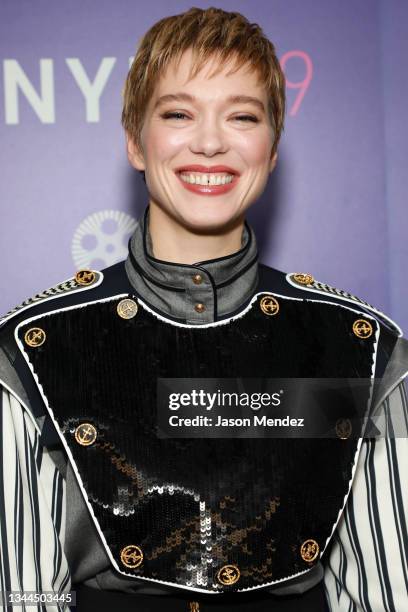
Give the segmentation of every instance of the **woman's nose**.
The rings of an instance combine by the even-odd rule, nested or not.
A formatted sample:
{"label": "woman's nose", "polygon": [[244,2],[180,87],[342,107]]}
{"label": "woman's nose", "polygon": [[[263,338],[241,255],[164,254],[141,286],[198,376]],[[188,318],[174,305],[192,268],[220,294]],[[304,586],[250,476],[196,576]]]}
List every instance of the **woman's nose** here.
{"label": "woman's nose", "polygon": [[228,145],[226,135],[222,129],[216,121],[210,121],[209,120],[200,122],[193,134],[190,144],[191,151],[197,154],[202,154],[208,157],[212,157],[218,153],[225,153],[228,149]]}

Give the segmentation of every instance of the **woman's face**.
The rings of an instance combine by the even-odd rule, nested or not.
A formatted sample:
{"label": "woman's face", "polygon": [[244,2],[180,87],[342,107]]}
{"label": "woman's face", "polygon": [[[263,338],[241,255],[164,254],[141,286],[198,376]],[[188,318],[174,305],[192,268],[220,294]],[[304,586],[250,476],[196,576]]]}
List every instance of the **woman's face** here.
{"label": "woman's face", "polygon": [[173,62],[161,77],[147,108],[141,135],[141,151],[128,139],[129,160],[136,169],[145,171],[146,181],[151,200],[182,225],[193,230],[209,230],[219,228],[242,216],[246,209],[259,197],[276,162],[276,154],[271,157],[274,133],[268,115],[268,101],[266,89],[259,84],[255,73],[244,67],[228,75],[234,64],[227,64],[217,75],[210,77],[217,60],[213,59],[192,79],[188,80],[192,57],[189,50],[183,55],[178,67]]}

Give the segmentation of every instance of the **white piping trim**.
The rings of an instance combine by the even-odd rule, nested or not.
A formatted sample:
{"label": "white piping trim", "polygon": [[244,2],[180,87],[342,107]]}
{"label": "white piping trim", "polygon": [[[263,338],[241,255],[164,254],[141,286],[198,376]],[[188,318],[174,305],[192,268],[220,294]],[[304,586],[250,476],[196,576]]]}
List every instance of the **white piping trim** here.
{"label": "white piping trim", "polygon": [[[258,296],[268,292],[260,292],[253,296],[253,297],[247,306],[237,314],[225,319],[218,321],[202,324],[186,324],[171,320],[153,310],[152,308],[139,297],[137,299],[138,303],[148,312],[154,316],[159,320],[177,327],[186,328],[202,329],[216,327],[228,324],[232,321],[242,317],[251,309],[253,304],[257,299]],[[272,294],[281,297],[286,297],[276,294]],[[302,301],[298,298],[292,298],[300,301]]]}
{"label": "white piping trim", "polygon": [[[333,302],[324,300],[314,300],[307,298],[299,298],[266,291],[261,291],[254,295],[249,304],[240,312],[228,318],[210,323],[202,324],[186,324],[174,321],[156,312],[146,303],[140,298],[136,296],[132,296],[145,310],[160,320],[173,326],[184,328],[199,329],[216,327],[225,325],[244,316],[252,307],[259,296],[264,294],[288,300],[301,302],[306,301],[314,303],[323,303],[333,307],[339,307],[371,318],[376,321],[375,317],[355,308],[354,308]],[[41,318],[51,316],[58,313],[85,307],[87,306],[116,300],[116,299],[129,297],[129,292],[94,300],[57,309],[28,318],[21,322],[15,329],[15,337],[18,344],[17,331],[19,327]]]}
{"label": "white piping trim", "polygon": [[[378,314],[396,328],[399,334],[399,337],[403,336],[403,331],[396,322],[386,315],[383,312],[372,306],[364,304],[360,304],[364,308],[366,308],[375,314],[376,313]],[[312,288],[308,286],[295,283],[291,280],[290,276],[297,273],[286,273],[286,279],[289,284],[295,288],[316,293],[321,295],[325,295],[326,291]],[[331,295],[335,298],[349,302],[355,304],[356,300],[339,295],[336,293],[332,293],[328,291],[326,295]]]}
{"label": "white piping trim", "polygon": [[18,336],[18,331],[20,327],[38,319],[51,316],[58,313],[72,310],[81,308],[98,303],[102,303],[115,300],[115,299],[128,297],[129,293],[124,293],[92,301],[78,304],[54,310],[31,317],[20,322],[16,327],[14,333],[17,344],[21,346]]}
{"label": "white piping trim", "polygon": [[[349,488],[344,498],[343,506],[339,512],[331,533],[328,537],[320,556],[321,558],[334,534],[345,508],[354,481],[363,440],[363,438],[359,438],[357,448],[354,457],[354,462],[351,477],[349,483]],[[376,330],[375,343],[373,353],[373,363],[371,371],[371,379],[370,392],[367,404],[366,417],[371,405],[373,393],[373,385],[375,378],[376,363],[379,338],[380,334],[380,325],[376,319],[370,315],[367,316],[376,323]]]}
{"label": "white piping trim", "polygon": [[[198,329],[214,327],[227,324],[232,321],[240,318],[246,314],[251,309],[253,304],[259,296],[264,294],[269,295],[287,300],[298,301],[305,301],[305,298],[300,298],[280,294],[269,291],[261,291],[254,295],[249,304],[240,312],[232,317],[211,323],[203,324],[195,324],[191,325],[178,322],[169,319],[151,309],[142,299],[137,298],[138,303],[147,311],[163,322],[169,323],[174,326],[186,328],[193,328]],[[347,306],[333,302],[324,300],[315,300],[306,298],[308,302],[328,304],[330,306],[339,307],[365,316],[367,313],[361,310]],[[366,315],[376,321],[378,321],[371,315]]]}
{"label": "white piping trim", "polygon": [[[47,398],[31,363],[18,336],[20,327],[38,319],[58,313],[84,307],[90,305],[111,301],[128,296],[130,293],[126,293],[68,307],[41,314],[22,321],[15,329],[15,338],[18,346],[29,368],[62,443],[66,451],[86,505],[107,554],[114,568],[121,574],[128,577],[179,588],[187,591],[215,595],[221,594],[225,591],[213,591],[191,587],[161,580],[130,574],[121,569],[114,558],[89,501],[88,496],[75,462],[74,458],[50,406]],[[249,311],[258,296],[263,294],[272,295],[294,301],[303,301],[302,298],[296,298],[265,291],[256,294],[244,310],[231,318],[217,322],[201,325],[191,325],[178,323],[168,319],[151,310],[141,299],[136,298],[140,305],[159,319],[172,325],[190,328],[214,327],[225,324],[233,320],[241,318],[245,313]],[[239,589],[235,592],[254,591],[263,588],[279,584],[295,578],[311,571],[313,567],[281,579],[260,585]],[[355,456],[355,460],[349,486],[349,490],[345,497],[344,505],[340,512],[337,520],[319,558],[321,557],[333,534],[343,511],[350,491],[355,472],[362,439],[361,438]],[[379,325],[375,318],[352,308],[323,300],[307,300],[305,301],[325,303],[331,306],[343,308],[359,314],[364,314],[373,320],[377,326],[376,339],[376,349],[379,332]],[[375,359],[373,365],[375,369]]]}
{"label": "white piping trim", "polygon": [[[167,318],[159,314],[150,308],[143,300],[134,295],[131,299],[135,299],[142,308],[153,315],[158,319],[173,326],[198,329],[227,325],[230,321],[241,318],[249,311],[259,295],[266,293],[272,296],[271,292],[260,292],[254,296],[244,310],[229,318],[214,322],[205,324],[193,324],[191,325],[177,322]],[[57,309],[28,318],[23,321],[15,328],[15,337],[18,344],[18,340],[17,331],[19,327],[23,325],[44,317],[51,316],[58,313],[67,311],[109,301],[114,301],[117,299],[129,297],[129,292],[127,293],[119,294],[112,296]],[[291,300],[302,301],[302,299],[283,296],[278,294],[272,294],[278,297]]]}
{"label": "white piping trim", "polygon": [[[40,298],[32,303],[20,307],[16,306],[19,309],[15,312],[12,312],[9,316],[6,315],[0,319],[0,327],[5,323],[26,310],[33,307],[48,301],[65,296],[73,292],[77,293],[91,289],[92,289],[98,286],[103,282],[104,276],[102,272],[94,270],[91,270],[100,276],[97,281],[88,286],[80,285],[76,287],[71,288],[51,296]],[[59,285],[68,282],[74,279],[74,277],[70,277],[67,279],[57,284]],[[54,287],[49,288],[43,291],[48,291]]]}

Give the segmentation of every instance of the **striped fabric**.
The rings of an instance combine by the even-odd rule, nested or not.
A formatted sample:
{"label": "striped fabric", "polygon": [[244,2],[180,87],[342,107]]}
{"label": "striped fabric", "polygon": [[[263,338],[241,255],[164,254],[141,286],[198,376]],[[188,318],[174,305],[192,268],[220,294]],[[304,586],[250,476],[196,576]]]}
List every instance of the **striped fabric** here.
{"label": "striped fabric", "polygon": [[[0,569],[1,591],[29,591],[62,593],[70,590],[70,573],[63,549],[65,521],[65,482],[46,450],[39,443],[39,434],[31,418],[16,399],[6,390],[0,387]],[[53,611],[69,609],[52,605],[34,605],[18,607],[4,606],[5,611]]]}
{"label": "striped fabric", "polygon": [[408,403],[404,383],[400,383],[382,404],[386,432],[390,437],[364,440],[351,493],[334,538],[334,542],[325,569],[325,585],[331,612],[353,612],[362,610],[372,612],[405,612],[408,607],[408,437],[392,437],[402,435],[408,426]]}
{"label": "striped fabric", "polygon": [[[325,564],[325,588],[331,612],[365,611],[370,612],[402,612],[408,609],[408,470],[408,438],[389,438],[364,441],[351,493]],[[38,432],[31,418],[17,400],[6,390],[0,387],[0,561],[1,591],[67,592],[70,587],[70,573],[63,549],[65,520],[65,482],[46,450],[40,447]],[[396,418],[403,419],[408,430],[408,401],[402,382],[384,402],[382,407],[390,436],[394,433]],[[28,610],[45,612],[65,609],[49,605],[29,606]],[[12,607],[3,607],[8,612],[13,612]]]}

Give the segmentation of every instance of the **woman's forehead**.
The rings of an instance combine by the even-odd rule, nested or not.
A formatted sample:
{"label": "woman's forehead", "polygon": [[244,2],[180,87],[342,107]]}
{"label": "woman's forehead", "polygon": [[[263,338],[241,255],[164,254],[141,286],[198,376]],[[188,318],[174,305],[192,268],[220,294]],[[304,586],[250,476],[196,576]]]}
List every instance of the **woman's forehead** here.
{"label": "woman's forehead", "polygon": [[223,61],[215,54],[209,57],[200,68],[198,72],[194,75],[195,59],[191,50],[187,50],[177,59],[173,59],[158,79],[153,94],[155,100],[163,96],[182,91],[189,92],[197,92],[205,94],[208,89],[215,90],[223,89],[229,94],[236,89],[236,95],[254,93],[254,91],[259,95],[266,94],[266,90],[262,85],[256,71],[246,63],[240,67],[235,56]]}

